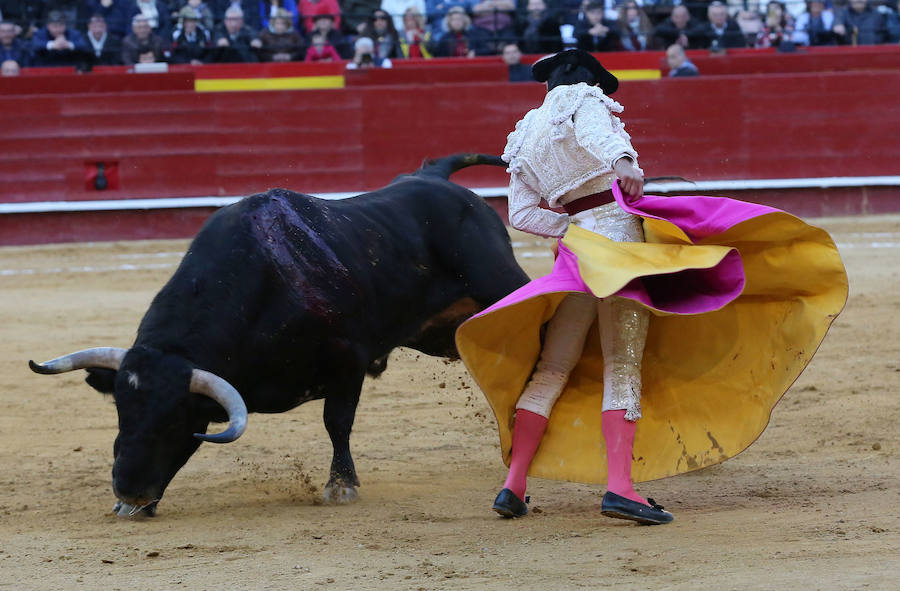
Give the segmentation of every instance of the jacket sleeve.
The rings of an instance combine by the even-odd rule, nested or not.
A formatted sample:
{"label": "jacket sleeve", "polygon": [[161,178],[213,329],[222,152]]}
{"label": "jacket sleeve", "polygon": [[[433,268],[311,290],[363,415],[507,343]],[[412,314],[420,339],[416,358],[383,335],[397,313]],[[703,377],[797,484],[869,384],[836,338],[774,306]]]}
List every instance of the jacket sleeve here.
{"label": "jacket sleeve", "polygon": [[602,164],[604,170],[611,171],[615,162],[622,157],[628,156],[637,165],[637,154],[630,142],[630,136],[626,133],[622,124],[617,118],[612,116],[606,105],[600,100],[595,97],[586,97],[583,103],[574,116],[574,126],[576,141]]}
{"label": "jacket sleeve", "polygon": [[569,216],[546,209],[540,208],[541,196],[521,178],[519,174],[514,173],[511,177],[508,205],[508,214],[510,224],[513,228],[533,234],[548,237],[563,237],[569,225]]}

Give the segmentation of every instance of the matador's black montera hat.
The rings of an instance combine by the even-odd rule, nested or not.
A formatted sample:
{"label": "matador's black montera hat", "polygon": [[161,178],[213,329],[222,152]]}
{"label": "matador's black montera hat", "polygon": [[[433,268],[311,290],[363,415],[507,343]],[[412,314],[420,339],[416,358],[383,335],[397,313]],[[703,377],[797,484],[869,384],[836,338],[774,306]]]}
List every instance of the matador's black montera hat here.
{"label": "matador's black montera hat", "polygon": [[[568,49],[552,55],[542,58],[533,64],[532,73],[535,80],[539,82],[554,82],[551,78],[556,79],[555,84],[550,84],[551,88],[563,84],[574,84],[580,82],[585,82],[598,85],[607,96],[613,94],[618,88],[618,79],[611,73],[590,53],[579,49]],[[578,76],[577,69],[583,69],[584,76]],[[593,77],[592,81],[584,78]]]}

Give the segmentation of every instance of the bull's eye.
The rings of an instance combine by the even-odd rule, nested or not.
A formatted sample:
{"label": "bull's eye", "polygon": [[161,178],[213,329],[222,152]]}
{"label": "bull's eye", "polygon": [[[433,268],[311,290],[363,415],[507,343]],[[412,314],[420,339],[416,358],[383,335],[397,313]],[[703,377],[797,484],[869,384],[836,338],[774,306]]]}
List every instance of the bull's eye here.
{"label": "bull's eye", "polygon": [[139,389],[139,382],[137,374],[133,372],[127,372],[127,380],[129,384],[135,389]]}

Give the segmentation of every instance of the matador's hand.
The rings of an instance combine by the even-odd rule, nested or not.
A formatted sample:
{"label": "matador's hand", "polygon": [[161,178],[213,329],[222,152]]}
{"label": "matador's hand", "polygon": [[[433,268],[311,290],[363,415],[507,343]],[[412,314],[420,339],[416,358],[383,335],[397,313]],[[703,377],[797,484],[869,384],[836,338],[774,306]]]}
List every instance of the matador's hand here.
{"label": "matador's hand", "polygon": [[626,195],[626,201],[630,201],[638,199],[643,196],[643,175],[631,162],[629,158],[621,158],[614,164],[614,169],[619,181],[620,186],[622,190]]}

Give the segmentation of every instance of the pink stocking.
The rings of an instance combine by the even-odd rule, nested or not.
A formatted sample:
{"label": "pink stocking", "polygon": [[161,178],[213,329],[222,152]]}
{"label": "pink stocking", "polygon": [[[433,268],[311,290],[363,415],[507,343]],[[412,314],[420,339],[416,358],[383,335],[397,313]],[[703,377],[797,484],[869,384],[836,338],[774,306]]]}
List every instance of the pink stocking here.
{"label": "pink stocking", "polygon": [[649,505],[647,501],[635,492],[631,477],[632,455],[636,423],[625,419],[626,410],[611,410],[602,412],[602,430],[607,448],[608,476],[607,489],[611,492],[634,501]]}
{"label": "pink stocking", "polygon": [[509,472],[504,487],[510,490],[520,499],[524,501],[525,497],[527,472],[545,431],[548,419],[541,415],[521,408],[516,410]]}

